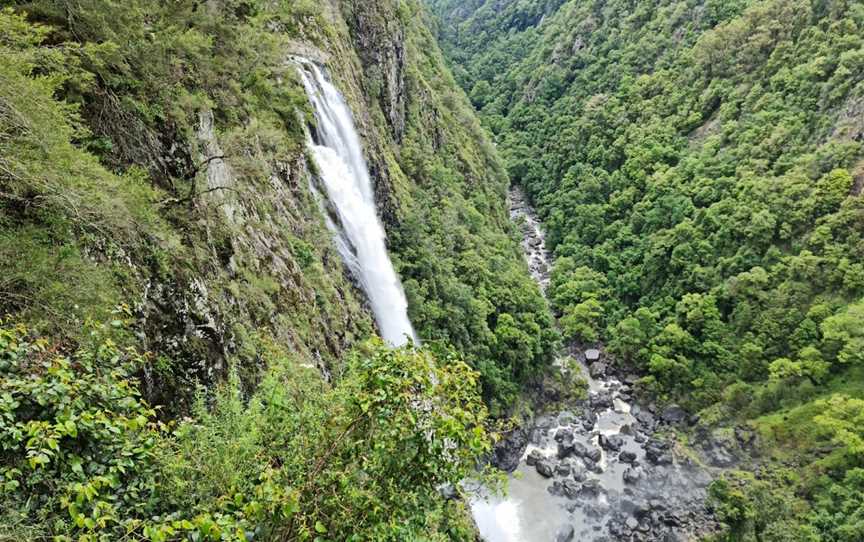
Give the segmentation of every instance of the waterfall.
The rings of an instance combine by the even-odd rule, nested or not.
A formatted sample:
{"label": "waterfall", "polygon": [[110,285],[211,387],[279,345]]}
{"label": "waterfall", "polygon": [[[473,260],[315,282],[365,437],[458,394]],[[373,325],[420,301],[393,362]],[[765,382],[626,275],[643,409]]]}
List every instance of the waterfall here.
{"label": "waterfall", "polygon": [[401,284],[387,252],[384,229],[377,215],[371,180],[351,111],[342,95],[328,80],[318,66],[308,60],[297,59],[300,74],[314,111],[317,122],[315,138],[309,137],[308,146],[319,172],[332,212],[328,213],[324,201],[326,221],[334,235],[339,253],[367,296],[383,339],[393,346],[401,346],[411,341],[418,342],[407,313],[407,301]]}

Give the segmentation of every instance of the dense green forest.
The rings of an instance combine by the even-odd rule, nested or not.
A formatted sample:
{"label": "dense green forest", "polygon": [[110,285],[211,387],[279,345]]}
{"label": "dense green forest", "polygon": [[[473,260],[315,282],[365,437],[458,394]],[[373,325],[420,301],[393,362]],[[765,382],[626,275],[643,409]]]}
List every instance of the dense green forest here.
{"label": "dense green forest", "polygon": [[[474,535],[462,500],[445,499],[440,489],[464,479],[490,447],[488,411],[500,416],[512,407],[521,386],[549,365],[558,340],[549,307],[528,274],[506,208],[507,175],[468,101],[449,74],[417,1],[286,1],[16,0],[0,4],[0,540],[471,540]],[[325,64],[350,104],[361,132],[391,250],[410,302],[411,317],[427,348],[390,350],[379,343],[364,297],[343,266],[309,184],[315,170],[305,151],[306,129],[314,118],[291,55],[308,55]]]}
{"label": "dense green forest", "polygon": [[457,78],[493,135],[513,181],[525,187],[543,218],[556,261],[549,297],[569,339],[604,342],[620,361],[643,374],[642,391],[686,405],[708,428],[746,423],[758,430],[762,443],[759,474],[741,473],[713,487],[720,513],[729,526],[728,540],[864,540],[864,297],[864,56],[864,4],[845,0],[609,0],[522,0],[513,2],[430,0],[443,46]]}

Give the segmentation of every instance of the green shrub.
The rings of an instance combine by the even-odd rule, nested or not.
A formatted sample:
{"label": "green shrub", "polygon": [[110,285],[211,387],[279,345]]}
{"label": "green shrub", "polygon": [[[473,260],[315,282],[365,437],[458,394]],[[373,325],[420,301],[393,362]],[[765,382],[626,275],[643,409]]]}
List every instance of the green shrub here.
{"label": "green shrub", "polygon": [[350,358],[345,373],[334,387],[326,385],[316,371],[293,362],[272,345],[268,348],[271,371],[253,396],[244,399],[236,378],[199,403],[192,417],[167,426],[141,398],[135,376],[150,360],[114,342],[129,314],[122,308],[110,325],[89,324],[88,340],[74,348],[31,335],[24,326],[0,326],[0,504],[0,538],[13,533],[20,539],[103,541],[123,539],[154,541],[344,540],[469,539],[473,536],[462,501],[445,501],[438,489],[474,475],[479,457],[490,450],[477,374],[451,353],[438,355],[411,349],[391,350],[379,342],[370,342]]}

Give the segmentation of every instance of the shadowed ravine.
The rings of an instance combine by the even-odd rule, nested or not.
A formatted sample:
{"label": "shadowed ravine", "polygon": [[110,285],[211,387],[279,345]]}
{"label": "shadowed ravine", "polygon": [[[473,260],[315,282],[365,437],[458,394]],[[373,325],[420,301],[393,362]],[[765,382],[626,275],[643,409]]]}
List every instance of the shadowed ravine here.
{"label": "shadowed ravine", "polygon": [[[661,437],[672,425],[686,422],[684,412],[673,406],[656,415],[653,408],[643,408],[631,401],[632,376],[619,381],[604,361],[606,355],[598,350],[572,351],[572,356],[588,383],[588,398],[567,411],[542,415],[512,435],[497,457],[498,466],[513,473],[506,498],[474,498],[472,509],[483,539],[489,542],[568,542],[575,539],[584,542],[612,540],[633,541],[684,541],[713,529],[714,523],[704,504],[711,475],[677,450],[673,439]],[[551,265],[539,221],[520,190],[511,191],[511,217],[520,224],[524,237],[523,246],[533,276],[545,290]]]}

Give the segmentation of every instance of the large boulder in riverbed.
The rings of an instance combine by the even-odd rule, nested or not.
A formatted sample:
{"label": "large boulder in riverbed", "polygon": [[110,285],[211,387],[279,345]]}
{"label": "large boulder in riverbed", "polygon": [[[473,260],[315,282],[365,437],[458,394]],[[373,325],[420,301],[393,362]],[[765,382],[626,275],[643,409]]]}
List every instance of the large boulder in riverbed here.
{"label": "large boulder in riverbed", "polygon": [[585,410],[581,419],[581,423],[583,428],[587,431],[591,431],[596,424],[598,417],[596,413],[592,410]]}
{"label": "large boulder in riverbed", "polygon": [[555,481],[548,489],[549,493],[558,496],[565,497],[571,500],[577,500],[582,487],[580,483],[574,480],[568,479],[560,481]]}
{"label": "large boulder in riverbed", "polygon": [[638,413],[633,413],[637,420],[646,430],[651,431],[653,430],[656,424],[656,421],[654,417],[649,411],[645,410],[639,410]]}
{"label": "large boulder in riverbed", "polygon": [[601,450],[597,448],[589,447],[583,457],[594,463],[599,462],[602,456]]}
{"label": "large boulder in riverbed", "polygon": [[637,460],[637,454],[633,452],[624,450],[619,455],[619,462],[631,464]]}
{"label": "large boulder in riverbed", "polygon": [[601,353],[598,349],[589,349],[585,351],[585,357],[588,362],[594,362],[600,359]]}
{"label": "large boulder in riverbed", "polygon": [[562,427],[555,432],[554,439],[555,441],[560,443],[566,440],[572,441],[573,437],[573,429],[569,427]]}
{"label": "large boulder in riverbed", "polygon": [[585,457],[588,452],[587,446],[581,442],[572,442],[571,448],[572,446],[572,454],[577,457]]}
{"label": "large boulder in riverbed", "polygon": [[577,482],[583,482],[587,479],[586,470],[581,462],[575,462],[571,464],[571,472],[573,479]]}
{"label": "large boulder in riverbed", "polygon": [[554,474],[554,467],[551,461],[544,459],[536,462],[535,467],[536,471],[542,476],[546,478],[551,478]]}
{"label": "large boulder in riverbed", "polygon": [[578,493],[578,497],[582,499],[589,499],[596,498],[603,492],[603,488],[599,480],[591,479],[583,483]]}
{"label": "large boulder in riverbed", "polygon": [[520,462],[524,451],[528,445],[529,440],[527,431],[520,429],[516,429],[503,440],[496,444],[492,462],[494,466],[505,472],[513,472],[518,466]]}
{"label": "large boulder in riverbed", "polygon": [[535,449],[528,454],[526,458],[526,464],[530,466],[534,466],[538,461],[543,460],[545,456],[540,451]]}
{"label": "large boulder in riverbed", "polygon": [[624,443],[623,438],[619,435],[609,435],[609,436],[601,434],[599,437],[599,443],[602,448],[609,451],[619,451],[623,447]]}
{"label": "large boulder in riverbed", "polygon": [[643,470],[639,467],[629,467],[624,471],[623,476],[623,480],[626,484],[631,485],[638,483],[641,479],[643,475]]}
{"label": "large boulder in riverbed", "polygon": [[612,394],[605,392],[590,395],[588,402],[591,407],[596,410],[600,410],[614,407],[614,400]]}
{"label": "large boulder in riverbed", "polygon": [[555,474],[559,476],[566,476],[570,475],[571,471],[571,464],[566,461],[560,463],[555,466]]}

